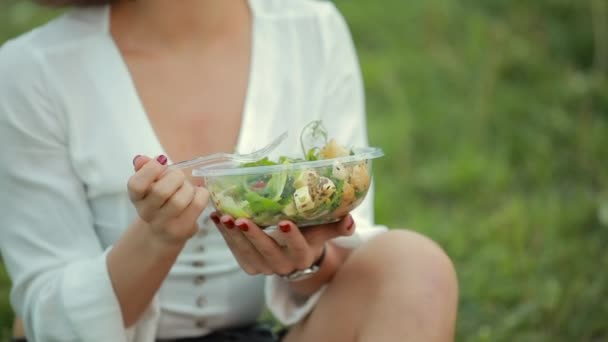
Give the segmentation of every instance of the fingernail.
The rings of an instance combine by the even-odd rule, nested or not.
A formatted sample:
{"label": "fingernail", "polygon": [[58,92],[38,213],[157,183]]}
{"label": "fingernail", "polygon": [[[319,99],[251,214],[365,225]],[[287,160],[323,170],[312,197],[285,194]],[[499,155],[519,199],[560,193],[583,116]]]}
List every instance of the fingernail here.
{"label": "fingernail", "polygon": [[237,227],[240,228],[241,231],[246,232],[249,230],[249,227],[247,223],[245,222],[239,222],[241,223],[237,224]]}
{"label": "fingernail", "polygon": [[354,224],[354,218],[353,220],[352,216],[348,216],[347,220],[349,220],[349,221],[346,227],[346,230],[349,231],[353,228]]}
{"label": "fingernail", "polygon": [[234,228],[234,221],[231,219],[229,218],[225,220],[221,220],[222,224],[228,229],[230,229]]}
{"label": "fingernail", "polygon": [[220,224],[220,220],[219,216],[215,213],[212,213],[210,216],[210,217],[215,224]]}
{"label": "fingernail", "polygon": [[279,227],[282,232],[287,233],[291,230],[291,228],[290,224],[284,222],[279,224]]}
{"label": "fingernail", "polygon": [[167,157],[165,155],[161,155],[157,157],[157,161],[162,165],[166,165],[167,161]]}
{"label": "fingernail", "polygon": [[136,160],[140,157],[141,157],[141,155],[137,155],[133,158],[132,162],[135,167]]}

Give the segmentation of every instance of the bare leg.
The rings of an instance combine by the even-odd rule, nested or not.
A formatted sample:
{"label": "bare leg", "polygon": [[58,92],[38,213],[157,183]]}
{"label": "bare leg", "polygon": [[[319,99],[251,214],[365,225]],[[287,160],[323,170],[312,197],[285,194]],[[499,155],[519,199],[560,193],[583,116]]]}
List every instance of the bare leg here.
{"label": "bare leg", "polygon": [[286,342],[305,341],[329,341],[333,342],[368,341],[378,342],[387,341],[453,341],[458,297],[458,287],[455,272],[451,261],[437,245],[425,237],[409,231],[394,230],[375,237],[353,252],[339,271],[308,318],[292,328],[286,338]]}
{"label": "bare leg", "polygon": [[15,320],[13,324],[13,338],[23,338],[25,337],[25,333],[21,320],[17,318],[15,318]]}

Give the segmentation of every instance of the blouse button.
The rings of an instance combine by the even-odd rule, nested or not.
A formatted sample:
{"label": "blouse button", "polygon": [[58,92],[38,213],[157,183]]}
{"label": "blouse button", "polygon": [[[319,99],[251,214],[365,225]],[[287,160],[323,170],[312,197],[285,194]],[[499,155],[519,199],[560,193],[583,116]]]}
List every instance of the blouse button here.
{"label": "blouse button", "polygon": [[207,325],[207,321],[204,319],[201,319],[197,320],[195,324],[197,325],[195,326],[199,328],[203,328]]}
{"label": "blouse button", "polygon": [[204,262],[199,260],[200,261],[194,261],[192,264],[192,266],[197,267],[202,267],[206,264]]}
{"label": "blouse button", "polygon": [[194,283],[197,285],[201,285],[206,281],[206,277],[202,275],[200,275],[196,277],[195,276]]}
{"label": "blouse button", "polygon": [[195,250],[197,252],[201,253],[205,251],[205,247],[202,245],[200,245],[196,247]]}
{"label": "blouse button", "polygon": [[199,296],[197,299],[196,304],[199,308],[205,306],[207,303],[207,299],[203,296]]}

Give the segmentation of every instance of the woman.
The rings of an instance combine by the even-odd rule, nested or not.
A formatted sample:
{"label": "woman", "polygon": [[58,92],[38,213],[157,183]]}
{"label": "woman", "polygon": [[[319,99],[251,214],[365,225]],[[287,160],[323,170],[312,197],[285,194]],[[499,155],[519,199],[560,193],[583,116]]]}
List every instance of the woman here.
{"label": "woman", "polygon": [[[212,341],[237,336],[245,341],[271,341],[276,339],[255,323],[265,302],[278,320],[290,327],[284,341],[448,341],[453,335],[458,288],[450,261],[434,243],[412,232],[392,231],[373,225],[371,194],[358,209],[338,223],[301,230],[286,220],[272,238],[250,221],[212,213],[205,187],[197,186],[180,171],[167,171],[167,164],[218,151],[251,151],[269,142],[278,133],[288,129],[292,140],[282,145],[276,155],[297,155],[298,131],[308,122],[320,118],[337,141],[356,146],[366,144],[363,92],[358,64],[346,24],[331,2],[307,0],[183,0],[179,2],[160,0],[115,1],[91,0],[46,0],[46,4],[79,6],[64,16],[5,45],[0,51],[0,146],[5,162],[0,168],[0,187],[5,190],[0,207],[0,247],[13,282],[12,305],[24,320],[28,338],[35,341]],[[287,280],[285,275],[318,267],[312,275]]]}

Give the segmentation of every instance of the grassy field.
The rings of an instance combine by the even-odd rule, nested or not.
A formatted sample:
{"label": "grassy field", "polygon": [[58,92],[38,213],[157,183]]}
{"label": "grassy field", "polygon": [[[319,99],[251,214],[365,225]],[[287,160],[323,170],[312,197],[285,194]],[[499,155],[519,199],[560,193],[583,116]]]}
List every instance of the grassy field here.
{"label": "grassy field", "polygon": [[[459,274],[461,293],[457,341],[607,341],[608,239],[608,3],[604,0],[539,0],[535,1],[473,0],[452,1],[438,0],[386,0],[381,3],[359,0],[337,0],[337,4],[350,23],[362,63],[367,89],[371,143],[384,149],[387,156],[374,165],[377,184],[377,220],[386,225],[416,229],[438,241],[454,260]],[[36,9],[26,1],[4,1],[0,6],[0,42],[48,18],[50,14]],[[8,331],[10,319],[7,278],[0,272],[0,331]]]}

